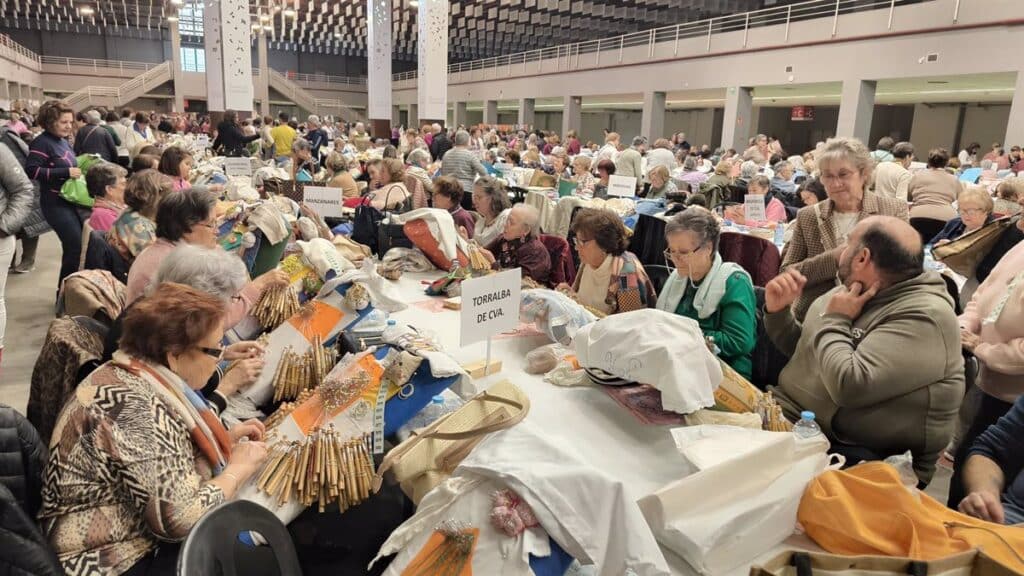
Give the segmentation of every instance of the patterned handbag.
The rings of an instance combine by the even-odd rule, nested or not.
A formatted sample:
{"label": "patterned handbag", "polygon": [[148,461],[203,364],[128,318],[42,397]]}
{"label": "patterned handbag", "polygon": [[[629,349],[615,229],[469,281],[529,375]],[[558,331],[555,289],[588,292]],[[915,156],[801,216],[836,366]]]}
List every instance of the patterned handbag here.
{"label": "patterned handbag", "polygon": [[618,259],[614,268],[612,274],[617,277],[616,288],[614,293],[617,312],[623,312],[642,309],[646,307],[645,299],[638,281],[637,275],[628,273],[622,274],[623,269],[626,268],[625,258]]}

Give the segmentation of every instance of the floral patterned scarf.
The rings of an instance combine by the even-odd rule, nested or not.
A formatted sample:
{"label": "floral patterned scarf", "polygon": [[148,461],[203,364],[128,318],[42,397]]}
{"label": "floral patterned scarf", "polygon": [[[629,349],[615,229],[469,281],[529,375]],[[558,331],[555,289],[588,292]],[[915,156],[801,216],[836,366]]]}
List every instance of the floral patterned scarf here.
{"label": "floral patterned scarf", "polygon": [[129,208],[124,210],[111,227],[107,234],[107,242],[118,251],[129,265],[146,248],[156,240],[156,226],[154,222],[133,209]]}

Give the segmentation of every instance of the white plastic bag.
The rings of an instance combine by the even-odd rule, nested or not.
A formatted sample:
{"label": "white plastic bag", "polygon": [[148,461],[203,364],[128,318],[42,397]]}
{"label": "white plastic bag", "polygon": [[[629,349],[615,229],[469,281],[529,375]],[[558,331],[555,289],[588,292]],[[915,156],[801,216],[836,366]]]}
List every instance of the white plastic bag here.
{"label": "white plastic bag", "polygon": [[763,431],[724,426],[697,426],[673,431],[677,445],[697,471],[641,499],[638,503],[658,541],[678,554],[701,574],[722,574],[750,562],[791,535],[795,531],[797,509],[807,483],[828,467],[828,441],[823,437],[798,441],[792,433]]}

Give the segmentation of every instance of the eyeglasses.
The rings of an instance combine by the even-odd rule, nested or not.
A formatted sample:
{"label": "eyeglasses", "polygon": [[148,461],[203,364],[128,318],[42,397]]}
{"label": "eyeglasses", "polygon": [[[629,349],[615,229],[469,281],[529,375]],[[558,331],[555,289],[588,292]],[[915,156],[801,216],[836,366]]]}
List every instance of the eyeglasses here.
{"label": "eyeglasses", "polygon": [[218,228],[217,224],[214,222],[205,222],[197,224],[200,226],[206,227],[212,230],[216,231]]}
{"label": "eyeglasses", "polygon": [[218,360],[222,358],[224,352],[224,348],[217,348],[197,347],[198,350],[211,357]]}
{"label": "eyeglasses", "polygon": [[592,239],[585,240],[581,240],[578,238],[574,238],[574,246],[578,249],[584,246],[588,243],[594,240]]}
{"label": "eyeglasses", "polygon": [[981,209],[976,209],[970,208],[972,209],[961,209],[957,212],[962,216],[967,216],[972,217],[981,215],[985,213],[985,211]]}
{"label": "eyeglasses", "polygon": [[666,259],[672,260],[686,257],[696,253],[700,251],[705,246],[701,246],[693,250],[687,251],[679,251],[665,250],[663,253]]}

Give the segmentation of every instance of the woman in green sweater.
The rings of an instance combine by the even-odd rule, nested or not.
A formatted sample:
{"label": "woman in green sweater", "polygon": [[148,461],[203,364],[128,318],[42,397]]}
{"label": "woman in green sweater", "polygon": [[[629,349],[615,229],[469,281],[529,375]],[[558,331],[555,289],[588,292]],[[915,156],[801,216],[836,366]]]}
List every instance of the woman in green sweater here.
{"label": "woman in green sweater", "polygon": [[752,355],[756,341],[755,295],[751,278],[745,270],[735,263],[723,262],[718,252],[720,228],[715,216],[705,208],[693,206],[667,221],[665,232],[668,248],[664,254],[676,268],[668,279],[657,301],[658,309],[678,314],[695,320],[706,337],[712,337],[720,351],[719,356],[727,364],[747,379],[752,377]]}

